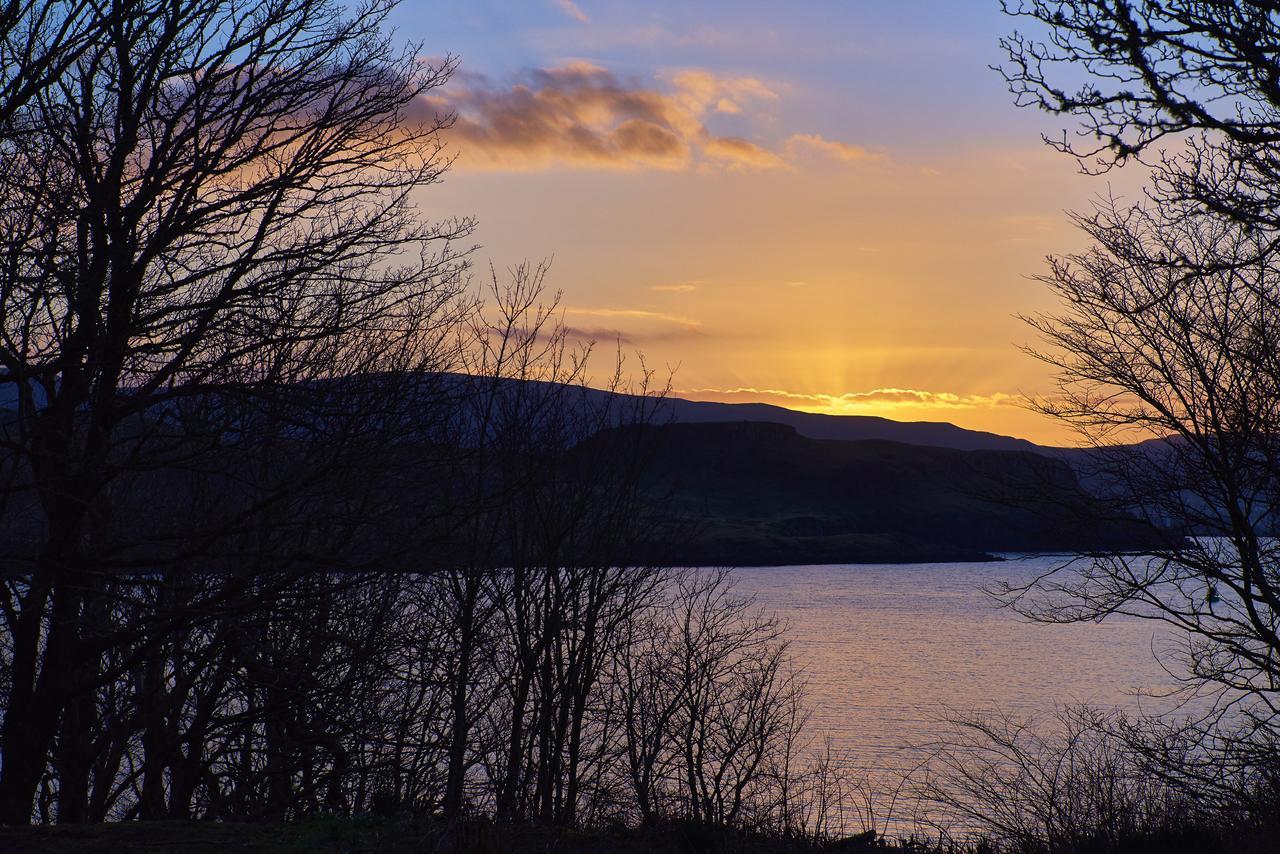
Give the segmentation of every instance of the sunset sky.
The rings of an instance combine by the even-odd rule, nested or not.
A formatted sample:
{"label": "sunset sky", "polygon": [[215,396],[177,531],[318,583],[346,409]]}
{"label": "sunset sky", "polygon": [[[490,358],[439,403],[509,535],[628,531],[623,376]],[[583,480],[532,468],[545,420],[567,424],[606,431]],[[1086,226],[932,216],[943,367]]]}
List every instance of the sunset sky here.
{"label": "sunset sky", "polygon": [[1082,245],[1064,214],[1109,189],[1130,196],[1139,186],[1127,176],[1089,177],[1040,142],[1040,133],[1062,132],[1062,120],[1015,107],[991,64],[1001,59],[997,38],[1011,27],[994,0],[815,0],[788,3],[718,0],[637,3],[608,0],[411,0],[397,12],[398,31],[434,55],[457,54],[462,68],[438,101],[459,116],[448,138],[459,159],[445,182],[422,201],[432,215],[475,214],[481,261],[499,266],[554,256],[549,283],[564,292],[565,320],[580,333],[645,353],[652,367],[673,369],[677,394],[696,399],[769,402],[812,411],[935,420],[1057,443],[1070,441],[1063,428],[1018,406],[1021,395],[1052,391],[1049,371],[1016,348],[1034,339],[1015,315],[1048,307],[1046,291],[1028,277],[1044,269],[1043,256]]}

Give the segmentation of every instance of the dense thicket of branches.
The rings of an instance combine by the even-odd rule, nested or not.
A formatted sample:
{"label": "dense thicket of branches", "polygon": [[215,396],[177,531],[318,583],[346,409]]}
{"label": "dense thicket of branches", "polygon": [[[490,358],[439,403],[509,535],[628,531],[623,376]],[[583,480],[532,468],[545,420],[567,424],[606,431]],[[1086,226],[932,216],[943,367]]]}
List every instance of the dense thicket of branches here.
{"label": "dense thicket of branches", "polygon": [[[779,623],[734,593],[725,574],[629,565],[636,542],[653,543],[643,476],[658,390],[642,364],[632,387],[621,363],[589,393],[586,349],[572,346],[543,290],[543,269],[518,268],[482,302],[470,289],[466,220],[426,221],[416,205],[449,164],[438,137],[450,117],[424,117],[423,104],[454,68],[395,45],[383,26],[394,0],[345,5],[323,0],[49,3],[0,3],[0,474],[0,610],[0,823],[138,818],[294,818],[323,812],[404,811],[575,826],[675,819],[797,833],[835,831],[832,768],[805,762],[802,691]],[[1011,36],[1008,78],[1021,99],[1083,118],[1098,148],[1064,147],[1104,167],[1150,153],[1157,161],[1152,207],[1107,205],[1081,221],[1095,248],[1055,262],[1045,280],[1064,300],[1061,313],[1036,319],[1063,389],[1044,409],[1079,426],[1095,448],[1092,482],[1157,524],[1186,523],[1207,540],[1170,542],[1146,556],[1106,555],[1007,596],[1035,618],[1073,621],[1126,612],[1171,622],[1192,639],[1179,651],[1190,686],[1218,691],[1209,720],[1163,730],[1109,731],[1058,747],[995,724],[972,728],[1000,761],[960,752],[934,800],[962,811],[972,804],[1009,840],[1060,838],[1135,816],[1166,820],[1186,792],[1211,805],[1272,802],[1280,693],[1280,555],[1275,545],[1280,419],[1276,268],[1280,26],[1268,4],[1029,2],[1012,11],[1048,26],[1046,41]],[[1087,71],[1092,81],[1068,90],[1051,79],[1059,62]],[[1046,788],[1048,800],[1001,802],[1015,787]]]}
{"label": "dense thicket of branches", "polygon": [[1199,731],[1149,719],[1131,719],[1113,710],[1068,706],[1049,716],[1029,719],[991,713],[952,720],[928,769],[912,786],[942,839],[983,838],[978,850],[1027,854],[1071,854],[1075,852],[1265,852],[1275,847],[1277,791],[1274,777],[1237,777],[1235,768],[1220,766],[1221,755],[1203,745]]}
{"label": "dense thicket of branches", "polygon": [[1280,226],[1280,202],[1275,191],[1280,169],[1280,10],[1268,2],[1211,3],[1194,0],[1001,0],[1003,9],[1029,26],[1001,41],[1009,60],[1001,69],[1018,103],[1075,118],[1080,126],[1049,142],[1079,158],[1085,169],[1103,171],[1136,158],[1152,166],[1151,194],[1163,202],[1190,202],[1226,217],[1269,228]]}
{"label": "dense thicket of branches", "polygon": [[[454,817],[482,815],[574,827],[691,817],[716,824],[799,830],[809,805],[800,749],[801,688],[778,623],[732,592],[727,574],[624,565],[616,557],[646,531],[637,473],[648,452],[628,426],[645,422],[659,398],[590,392],[581,384],[586,352],[573,350],[549,312],[539,307],[540,272],[519,269],[511,287],[495,289],[493,303],[472,314],[461,353],[487,372],[449,376],[427,401],[445,413],[399,425],[430,436],[393,447],[394,465],[353,468],[360,485],[340,494],[360,500],[358,528],[368,528],[371,506],[378,544],[348,552],[353,531],[310,503],[255,520],[252,535],[338,550],[291,566],[278,548],[235,555],[241,566],[206,565],[214,551],[156,561],[146,574],[118,566],[109,578],[110,606],[97,623],[116,629],[78,703],[93,717],[82,731],[63,727],[44,765],[33,817],[42,821],[142,818],[293,819],[318,813],[409,812]],[[412,491],[419,504],[378,507],[382,488],[409,489],[426,482],[432,489]],[[204,490],[174,489],[168,499],[193,508]],[[288,435],[270,449],[273,456],[293,450]],[[377,392],[409,390],[402,377]]]}
{"label": "dense thicket of branches", "polygon": [[[585,387],[588,349],[574,348],[542,299],[542,270],[520,268],[454,329],[453,351],[466,374],[382,372],[328,379],[300,392],[301,410],[290,387],[242,397],[193,396],[185,410],[237,412],[236,432],[217,419],[218,442],[198,453],[119,472],[103,500],[112,512],[93,557],[100,595],[78,625],[93,636],[94,660],[74,686],[70,707],[41,763],[32,817],[41,821],[180,818],[292,819],[318,813],[400,811],[457,817],[476,814],[570,826],[690,817],[717,824],[797,830],[807,821],[809,783],[803,770],[801,688],[778,623],[732,592],[727,575],[625,565],[635,540],[651,538],[640,474],[649,453],[646,430],[663,390],[625,385],[620,362],[609,381]],[[11,494],[8,518],[40,512],[20,489]],[[12,679],[15,644],[5,635],[2,673]],[[31,581],[19,571],[7,581],[19,596]],[[5,541],[23,541],[15,526]]]}
{"label": "dense thicket of branches", "polygon": [[1082,121],[1081,137],[1054,143],[1090,167],[1108,168],[1137,157],[1152,165],[1148,199],[1135,205],[1106,200],[1076,221],[1093,242],[1088,251],[1051,261],[1043,280],[1059,298],[1059,310],[1029,319],[1046,343],[1036,354],[1058,371],[1059,391],[1039,407],[1075,426],[1090,448],[1091,481],[1153,521],[1186,523],[1193,538],[1172,540],[1148,555],[1102,555],[1079,561],[1025,589],[1001,590],[1010,602],[1035,618],[1052,621],[1094,620],[1119,613],[1163,621],[1178,629],[1163,653],[1190,692],[1213,698],[1187,707],[1204,717],[1153,739],[1115,733],[1144,757],[1141,773],[1162,775],[1181,791],[1240,804],[1274,787],[1280,698],[1280,553],[1276,549],[1280,487],[1280,240],[1280,172],[1280,14],[1271,3],[1109,2],[1007,2],[1005,9],[1039,28],[1004,40],[1010,59],[1003,71],[1019,101]]}
{"label": "dense thicket of branches", "polygon": [[[419,573],[354,572],[256,573],[251,582],[200,572],[114,583],[116,624],[149,624],[131,644],[113,644],[89,701],[96,717],[78,766],[54,762],[45,769],[34,818],[60,821],[68,787],[87,791],[85,819],[152,818],[293,819],[312,814],[378,811],[500,816],[571,826],[688,817],[781,829],[799,807],[799,690],[776,625],[732,593],[724,575],[683,574],[597,562],[565,541],[584,539],[601,546],[598,518],[562,515],[557,529],[527,528],[527,499],[554,501],[556,489],[591,489],[567,473],[577,462],[564,460],[553,482],[526,483],[517,504],[494,505],[513,566],[497,569],[477,563]],[[782,802],[786,782],[796,803]]]}
{"label": "dense thicket of branches", "polygon": [[440,175],[439,122],[408,124],[405,110],[446,78],[451,65],[425,63],[392,44],[380,28],[389,6],[376,2],[352,9],[300,0],[246,4],[213,1],[173,4],[12,4],[6,7],[4,105],[0,112],[0,222],[7,236],[0,264],[0,387],[5,395],[4,456],[27,547],[10,553],[5,603],[9,647],[0,784],[0,821],[25,821],[54,741],[65,781],[59,790],[60,814],[71,821],[86,814],[91,796],[81,785],[101,718],[89,691],[135,662],[117,656],[141,627],[122,619],[120,568],[167,573],[180,553],[187,571],[205,559],[250,569],[290,570],[340,559],[373,517],[357,506],[355,460],[376,462],[356,446],[379,447],[372,435],[383,419],[358,407],[377,397],[335,393],[334,377],[383,374],[419,375],[441,363],[442,328],[457,312],[462,266],[449,243],[467,232],[468,222],[427,225],[414,211],[409,195]]}
{"label": "dense thicket of branches", "polygon": [[648,453],[642,441],[662,389],[626,385],[622,362],[588,394],[585,348],[573,348],[542,291],[543,270],[521,267],[483,303],[469,288],[465,220],[426,221],[419,196],[449,166],[438,136],[450,117],[430,117],[423,96],[447,81],[454,63],[422,61],[415,46],[396,46],[384,26],[393,1],[202,0],[174,3],[14,3],[0,5],[0,374],[0,535],[4,558],[0,647],[0,823],[175,817],[296,817],[319,812],[404,809],[457,816],[473,812],[566,825],[684,815],[721,823],[790,823],[799,688],[777,625],[730,592],[725,576],[682,575],[621,560],[646,523],[639,474]]}

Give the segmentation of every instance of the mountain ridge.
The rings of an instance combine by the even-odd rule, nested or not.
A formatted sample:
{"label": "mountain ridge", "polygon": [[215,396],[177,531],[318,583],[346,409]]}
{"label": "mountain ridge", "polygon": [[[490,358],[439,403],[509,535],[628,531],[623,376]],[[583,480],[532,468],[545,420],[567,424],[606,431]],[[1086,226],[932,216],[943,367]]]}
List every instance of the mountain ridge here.
{"label": "mountain ridge", "polygon": [[1025,439],[961,427],[950,422],[934,421],[899,421],[878,416],[811,413],[764,403],[732,403],[690,400],[685,398],[673,397],[668,399],[674,420],[680,423],[707,423],[741,421],[786,424],[806,438],[823,440],[834,439],[850,441],[879,440],[960,450],[1007,450],[1052,454],[1060,449],[1039,445]]}
{"label": "mountain ridge", "polygon": [[991,559],[992,552],[1072,552],[1149,547],[1162,533],[1087,493],[1066,461],[1030,451],[943,448],[877,439],[811,439],[786,424],[750,421],[721,421],[622,428],[645,431],[652,439],[651,483],[663,491],[655,503],[674,523],[692,524],[696,535],[680,545],[679,556],[701,564],[756,565],[807,563],[931,562]]}

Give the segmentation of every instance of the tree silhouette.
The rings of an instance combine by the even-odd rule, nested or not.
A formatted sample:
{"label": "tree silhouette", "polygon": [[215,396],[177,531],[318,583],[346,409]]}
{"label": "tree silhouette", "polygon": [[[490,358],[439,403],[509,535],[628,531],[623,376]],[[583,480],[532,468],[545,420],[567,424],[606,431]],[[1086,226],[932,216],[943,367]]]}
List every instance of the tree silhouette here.
{"label": "tree silhouette", "polygon": [[[393,4],[376,0],[349,9],[316,0],[274,0],[249,6],[220,0],[190,3],[20,8],[6,36],[5,51],[44,50],[47,61],[6,77],[8,115],[0,114],[0,146],[7,152],[0,188],[7,239],[0,266],[0,379],[14,411],[3,435],[37,516],[28,573],[10,587],[11,671],[6,687],[0,822],[26,822],[47,754],[62,722],[64,747],[94,712],[82,707],[114,628],[101,558],[106,530],[121,523],[108,491],[125,474],[174,465],[221,445],[245,409],[230,404],[347,375],[431,363],[439,331],[461,288],[462,260],[450,243],[468,233],[469,221],[423,222],[416,209],[416,192],[436,181],[448,164],[437,135],[448,118],[421,115],[419,96],[447,80],[453,62],[427,63],[392,42],[382,26]],[[60,790],[60,818],[73,821],[85,811],[70,777]],[[289,419],[277,410],[277,429]]]}
{"label": "tree silhouette", "polygon": [[1004,12],[1033,26],[1026,32],[1015,32],[1001,41],[1009,59],[1000,69],[1018,103],[1080,120],[1078,131],[1049,140],[1055,147],[1077,156],[1086,170],[1103,170],[1138,159],[1153,166],[1152,195],[1165,202],[1191,202],[1237,220],[1272,229],[1280,225],[1280,199],[1275,190],[1280,169],[1280,14],[1272,3],[1249,2],[1217,3],[1141,0],[1002,1]]}

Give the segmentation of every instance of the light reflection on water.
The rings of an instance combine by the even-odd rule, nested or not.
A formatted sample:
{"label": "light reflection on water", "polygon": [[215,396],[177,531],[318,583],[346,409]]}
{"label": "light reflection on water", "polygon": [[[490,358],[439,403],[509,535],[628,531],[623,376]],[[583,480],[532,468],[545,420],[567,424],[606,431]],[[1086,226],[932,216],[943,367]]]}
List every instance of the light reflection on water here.
{"label": "light reflection on water", "polygon": [[828,737],[854,768],[906,770],[922,756],[922,747],[938,739],[941,716],[948,710],[994,710],[1021,716],[1042,716],[1065,704],[1087,703],[1153,713],[1170,703],[1137,696],[1140,691],[1162,691],[1175,683],[1153,658],[1152,646],[1168,633],[1156,623],[1132,618],[1113,618],[1097,624],[1037,625],[996,604],[981,588],[999,581],[1026,582],[1063,561],[1060,557],[1031,557],[992,563],[765,567],[735,569],[736,588],[789,622],[794,656],[808,674],[812,734]]}

